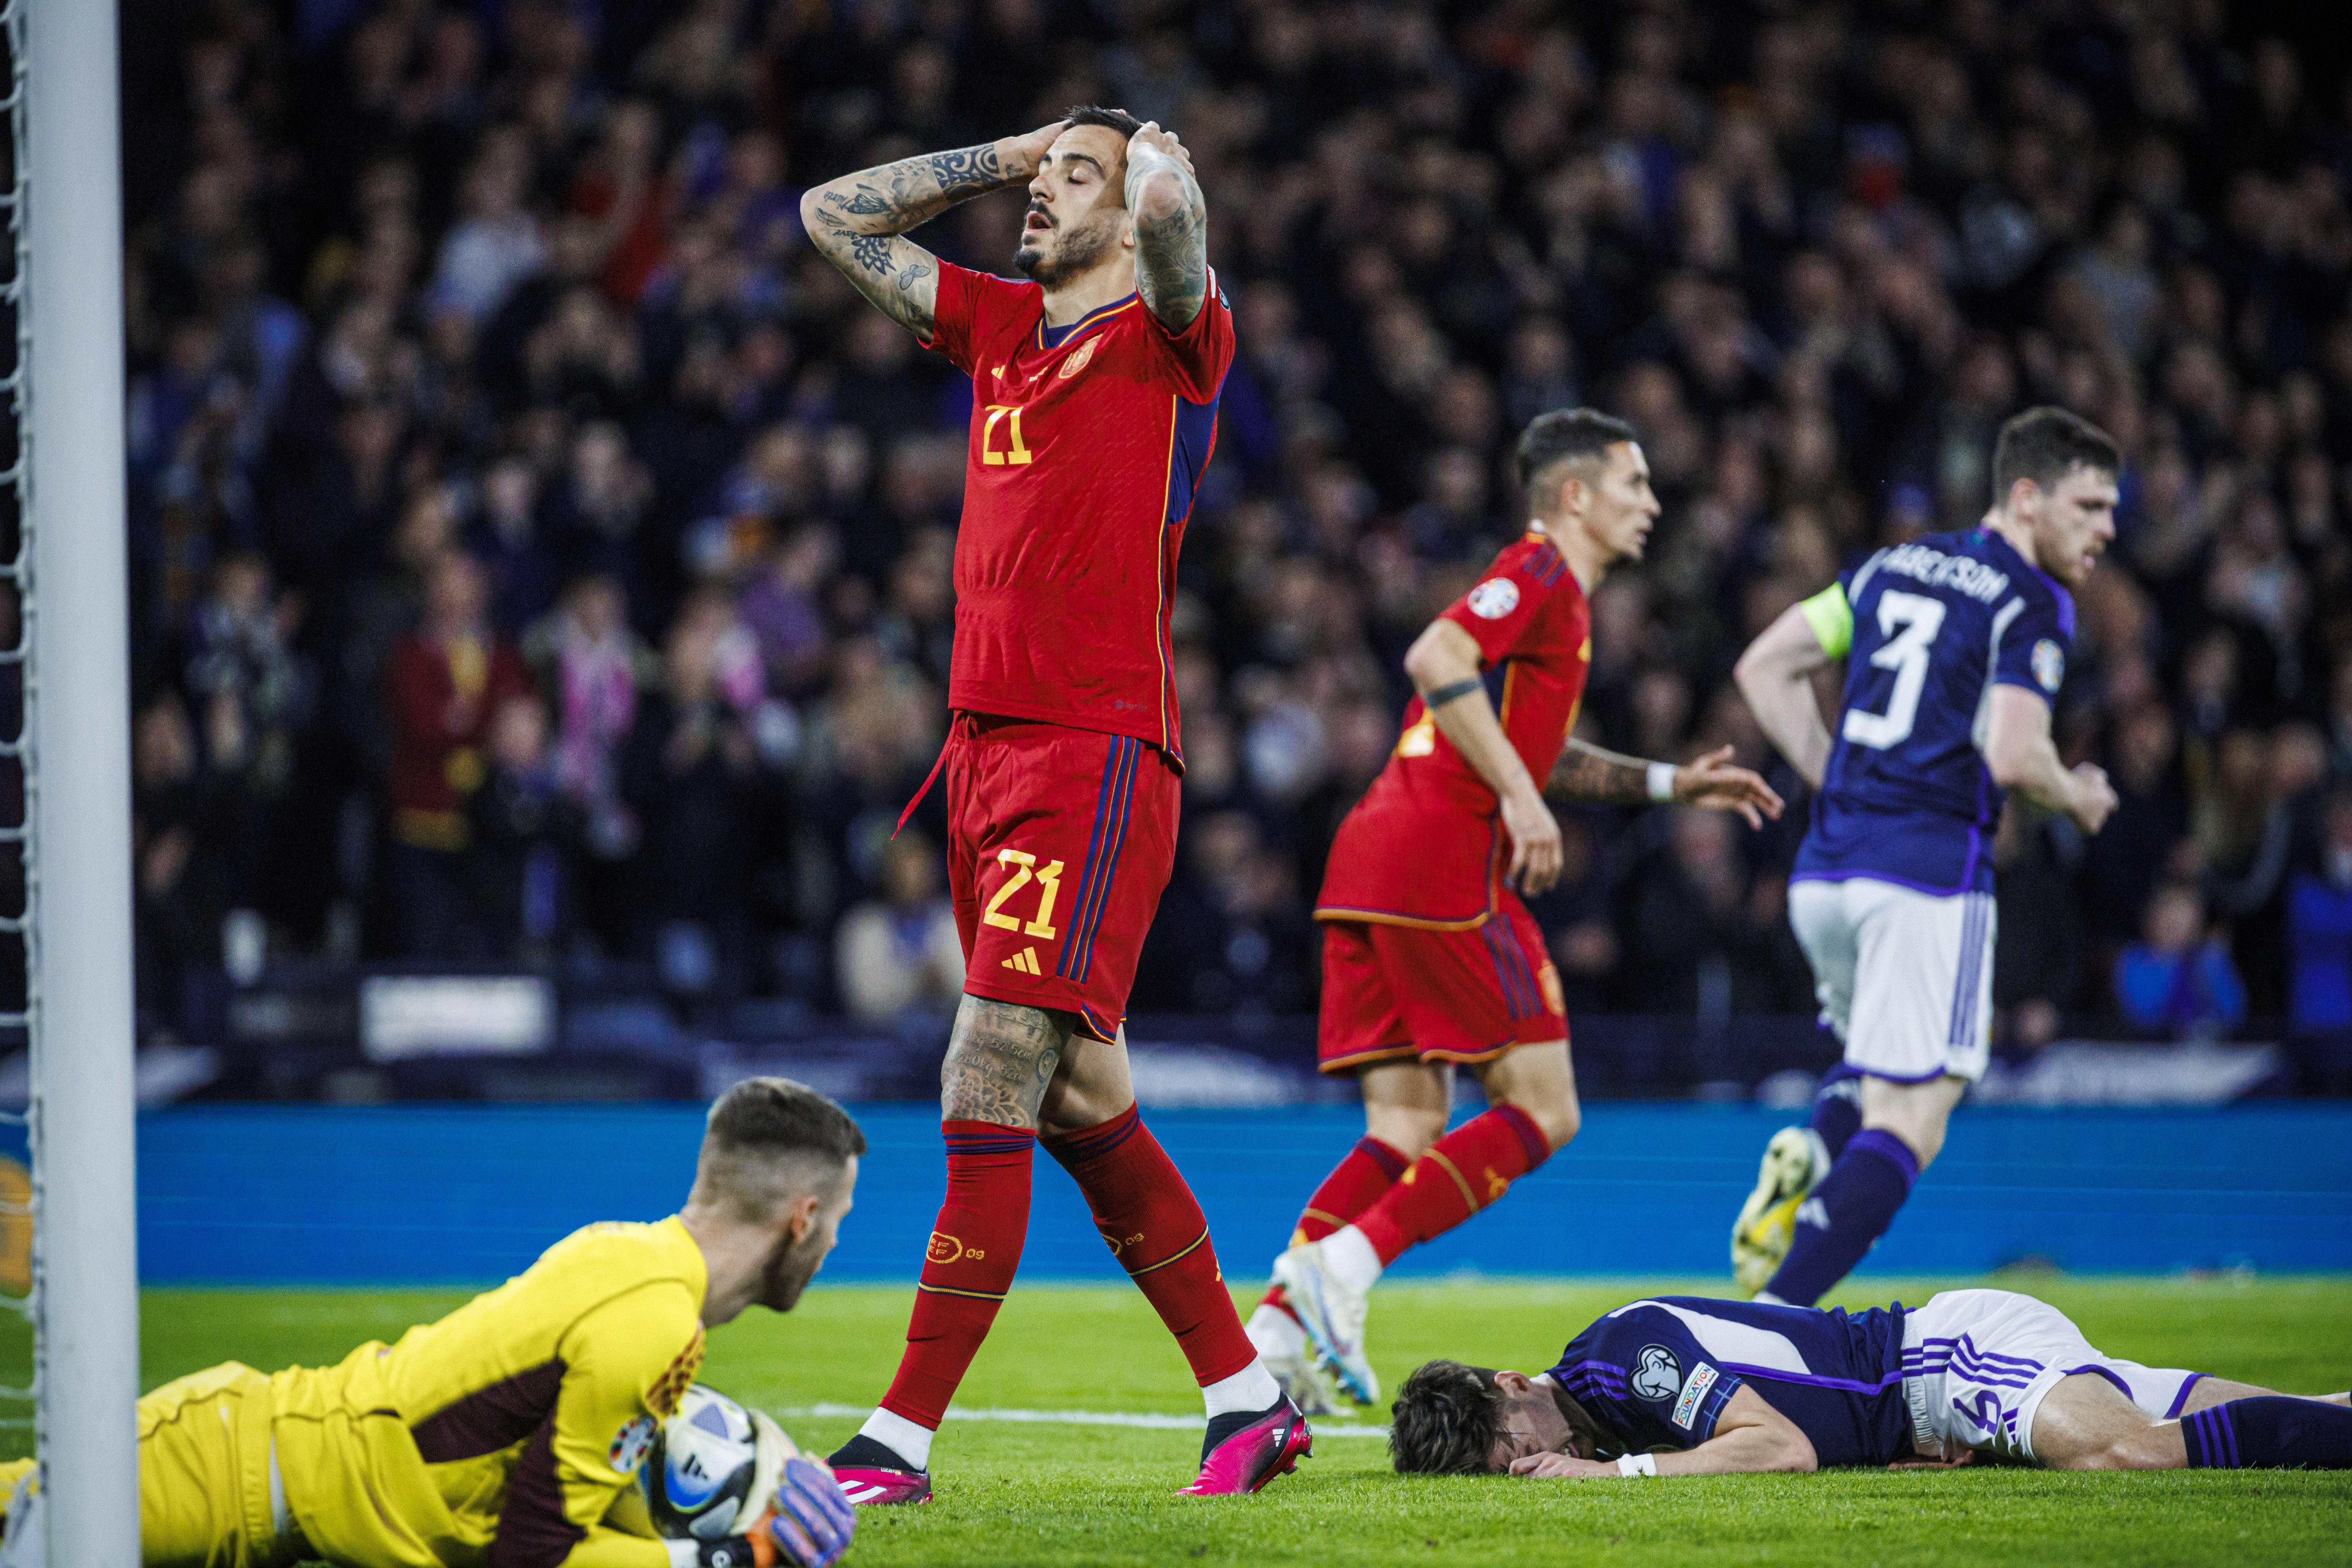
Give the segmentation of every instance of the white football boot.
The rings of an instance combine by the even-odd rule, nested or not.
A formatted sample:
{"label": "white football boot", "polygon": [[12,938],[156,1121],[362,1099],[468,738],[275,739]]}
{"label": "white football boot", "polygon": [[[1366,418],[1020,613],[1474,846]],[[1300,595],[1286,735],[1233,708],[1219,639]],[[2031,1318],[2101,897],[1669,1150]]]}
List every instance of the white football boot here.
{"label": "white football boot", "polygon": [[1321,1363],[1347,1395],[1360,1405],[1373,1405],[1380,1397],[1380,1383],[1363,1350],[1364,1327],[1369,1307],[1369,1293],[1351,1288],[1335,1277],[1326,1264],[1321,1242],[1295,1246],[1276,1260],[1271,1276],[1284,1289],[1288,1305],[1307,1334]]}
{"label": "white football boot", "polygon": [[1244,1327],[1267,1370],[1303,1415],[1336,1415],[1340,1408],[1338,1386],[1322,1366],[1297,1318],[1282,1307],[1262,1301]]}

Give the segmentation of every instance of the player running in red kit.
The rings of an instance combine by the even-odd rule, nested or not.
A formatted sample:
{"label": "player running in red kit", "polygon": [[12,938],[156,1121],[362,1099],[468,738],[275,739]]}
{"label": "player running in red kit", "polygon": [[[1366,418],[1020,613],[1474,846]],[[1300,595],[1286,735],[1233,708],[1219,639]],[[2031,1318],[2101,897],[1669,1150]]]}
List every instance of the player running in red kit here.
{"label": "player running in red kit", "polygon": [[[1417,693],[1391,761],[1338,831],[1316,912],[1325,933],[1318,1054],[1322,1071],[1359,1076],[1368,1132],[1311,1197],[1248,1331],[1297,1400],[1311,1407],[1331,1403],[1324,1365],[1349,1395],[1369,1404],[1379,1391],[1361,1342],[1370,1286],[1402,1251],[1464,1223],[1573,1137],[1580,1122],[1560,988],[1541,932],[1512,887],[1537,895],[1557,881],[1562,863],[1561,834],[1537,779],[1565,799],[1588,802],[1674,801],[1740,812],[1754,826],[1782,804],[1757,773],[1730,764],[1728,746],[1682,767],[1619,756],[1571,738],[1591,656],[1590,593],[1616,562],[1638,558],[1660,509],[1633,427],[1589,408],[1542,414],[1521,435],[1517,467],[1534,520],[1470,591],[1430,625],[1405,656]],[[1454,1063],[1477,1073],[1491,1109],[1447,1134]]]}
{"label": "player running in red kit", "polygon": [[[1174,1333],[1203,1390],[1210,1422],[1193,1494],[1255,1490],[1309,1450],[1309,1431],[1245,1337],[1225,1290],[1200,1205],[1137,1112],[1121,1026],[1138,955],[1172,865],[1182,753],[1168,626],[1182,531],[1214,442],[1218,394],[1235,351],[1231,315],[1206,262],[1205,204],[1176,137],[1118,111],[1087,107],[1026,135],[849,174],[807,193],[801,212],[814,242],[866,298],[973,378],[965,502],[954,560],[957,608],[944,769],[950,815],[949,868],[968,973],[941,1075],[949,1189],[928,1249],[900,1366],[878,1410],[831,1459],[847,1494],[860,1504],[927,1500],[931,1438],[1013,1279],[1028,1223],[1033,1145],[1042,1142],[1079,1184],[1105,1239]],[[1013,282],[944,263],[901,235],[960,201],[1018,184],[1031,196]]]}

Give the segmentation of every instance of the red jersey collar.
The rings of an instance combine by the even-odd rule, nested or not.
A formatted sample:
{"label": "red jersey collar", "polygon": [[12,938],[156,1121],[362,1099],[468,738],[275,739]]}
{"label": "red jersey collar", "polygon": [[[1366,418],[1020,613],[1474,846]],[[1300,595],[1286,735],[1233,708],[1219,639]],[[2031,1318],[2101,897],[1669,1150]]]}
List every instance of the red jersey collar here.
{"label": "red jersey collar", "polygon": [[1061,334],[1058,338],[1049,342],[1046,336],[1048,330],[1042,310],[1036,331],[1037,347],[1042,351],[1062,347],[1072,342],[1077,333],[1090,325],[1123,310],[1139,300],[1139,292],[1095,309],[1064,329],[1049,329]]}

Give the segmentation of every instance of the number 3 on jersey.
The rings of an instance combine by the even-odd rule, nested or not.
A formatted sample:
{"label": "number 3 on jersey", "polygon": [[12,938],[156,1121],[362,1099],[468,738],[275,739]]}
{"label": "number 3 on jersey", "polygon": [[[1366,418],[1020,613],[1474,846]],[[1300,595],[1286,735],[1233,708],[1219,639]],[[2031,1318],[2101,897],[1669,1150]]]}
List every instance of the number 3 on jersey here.
{"label": "number 3 on jersey", "polygon": [[1850,709],[1844,716],[1841,733],[1846,741],[1880,751],[1900,744],[1913,731],[1932,654],[1932,647],[1948,610],[1941,599],[1887,590],[1879,596],[1876,618],[1883,643],[1869,658],[1873,667],[1895,671],[1893,692],[1883,714]]}

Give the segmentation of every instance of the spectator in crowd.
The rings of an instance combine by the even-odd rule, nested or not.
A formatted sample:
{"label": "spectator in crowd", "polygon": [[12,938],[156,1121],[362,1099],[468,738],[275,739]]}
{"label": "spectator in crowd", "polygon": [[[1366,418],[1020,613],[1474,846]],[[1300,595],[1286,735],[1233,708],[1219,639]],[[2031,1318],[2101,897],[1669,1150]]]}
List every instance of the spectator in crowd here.
{"label": "spectator in crowd", "polygon": [[393,745],[387,784],[396,952],[407,958],[481,957],[488,942],[470,908],[465,856],[471,836],[466,805],[487,777],[483,748],[492,720],[509,700],[530,694],[530,676],[513,647],[497,637],[487,621],[488,584],[480,563],[462,550],[449,549],[432,563],[427,571],[422,622],[394,651],[387,674],[385,705],[392,725]]}
{"label": "spectator in crowd", "polygon": [[855,906],[844,917],[836,936],[836,984],[849,1015],[864,1023],[888,1024],[912,1013],[940,1020],[952,1013],[963,990],[964,957],[951,904],[940,892],[938,850],[919,830],[908,829],[890,841],[882,853],[881,898]]}
{"label": "spectator in crowd", "polygon": [[640,694],[658,679],[659,660],[628,624],[625,592],[618,580],[605,574],[576,578],[565,590],[556,611],[530,628],[523,648],[540,689],[555,705],[552,776],[580,824],[577,849],[566,869],[575,891],[574,912],[591,931],[615,952],[627,946],[634,862],[641,838],[641,824],[621,793],[619,758],[635,722]]}
{"label": "spectator in crowd", "polygon": [[1997,1037],[2013,1055],[2030,1055],[2053,1040],[2074,995],[2082,960],[2079,923],[2070,908],[2065,876],[2050,844],[2053,823],[2035,820],[2035,812],[2022,801],[2013,800],[2003,811],[1992,848],[1996,871],[1994,995]]}
{"label": "spectator in crowd", "polygon": [[[814,999],[845,912],[881,895],[888,829],[938,750],[969,385],[849,299],[797,230],[795,188],[904,150],[1041,122],[1073,100],[1125,101],[1181,130],[1213,202],[1213,258],[1240,338],[1209,471],[1171,565],[1171,673],[1185,706],[1187,849],[1147,966],[1157,1006],[1312,1011],[1308,896],[1335,821],[1392,739],[1404,642],[1521,523],[1504,438],[1533,411],[1589,398],[1636,421],[1665,510],[1649,560],[1601,592],[1584,731],[1600,743],[1683,757],[1719,729],[1729,661],[1758,626],[1881,547],[1982,512],[1991,431],[2028,403],[2063,404],[2125,444],[2121,536],[2091,589],[2054,728],[2068,759],[2105,764],[2124,805],[2087,851],[2049,825],[2021,826],[2036,913],[2084,976],[2005,975],[2014,1036],[2040,1035],[2053,1010],[2124,1020],[2105,978],[2165,880],[2194,880],[2230,933],[2252,1016],[2303,1005],[2288,931],[2326,790],[2352,784],[2352,106],[2332,55],[2279,73],[2316,22],[2290,7],[1667,6],[1579,13],[1490,0],[1346,7],[1205,0],[1137,28],[1118,7],[332,4],[213,0],[124,32],[127,78],[163,85],[126,147],[131,500],[141,707],[172,689],[235,805],[205,830],[231,882],[257,875],[248,846],[337,875],[380,910],[361,955],[446,953],[470,905],[462,844],[490,719],[527,685],[505,642],[529,635],[552,720],[552,773],[587,826],[548,845],[580,897],[571,948],[585,963],[657,952],[659,929],[694,927],[742,985]],[[1727,847],[1592,812],[1591,886],[1543,913],[1567,984],[1615,1009],[1692,1008],[1731,976],[1731,1007],[1809,1011],[1770,904],[1794,836]],[[982,269],[1008,264],[1024,199],[1010,192],[958,208],[937,248]],[[373,859],[345,843],[336,812],[389,824]],[[784,981],[751,960],[791,943],[817,957]]]}
{"label": "spectator in crowd", "polygon": [[695,995],[740,984],[750,947],[747,925],[751,882],[749,855],[772,751],[763,753],[761,726],[766,705],[757,651],[725,598],[712,594],[689,604],[667,636],[660,683],[637,700],[635,718],[619,757],[621,797],[644,828],[636,884],[638,932],[634,946],[651,949],[671,990]]}
{"label": "spectator in crowd", "polygon": [[138,1000],[144,1010],[176,1023],[185,1004],[184,988],[194,968],[221,961],[222,921],[227,907],[221,855],[224,837],[215,783],[205,775],[190,716],[176,694],[166,693],[149,701],[134,718],[132,742],[133,806],[132,846]]}
{"label": "spectator in crowd", "polygon": [[2326,800],[2315,865],[2295,872],[2290,890],[2287,942],[2291,978],[2290,1017],[2307,1090],[2339,1093],[2352,1088],[2352,791],[2338,789]]}
{"label": "spectator in crowd", "polygon": [[2151,896],[2145,914],[2143,940],[2126,947],[2116,960],[2114,974],[2116,998],[2125,1021],[2136,1029],[2179,1037],[2210,1037],[2242,1023],[2247,1010],[2246,992],[2226,946],[2209,928],[2204,898],[2192,883],[2172,881],[2160,884]]}
{"label": "spectator in crowd", "polygon": [[505,698],[491,714],[485,742],[486,777],[467,801],[467,879],[475,917],[482,930],[488,957],[543,964],[556,953],[568,924],[574,895],[565,874],[566,855],[580,837],[582,813],[564,792],[549,753],[547,711],[535,693],[518,693]]}

